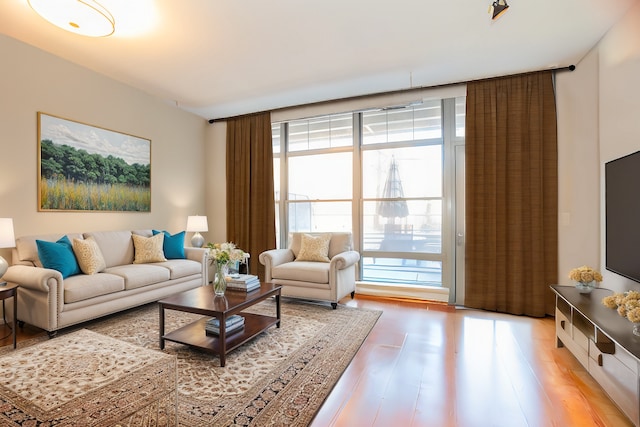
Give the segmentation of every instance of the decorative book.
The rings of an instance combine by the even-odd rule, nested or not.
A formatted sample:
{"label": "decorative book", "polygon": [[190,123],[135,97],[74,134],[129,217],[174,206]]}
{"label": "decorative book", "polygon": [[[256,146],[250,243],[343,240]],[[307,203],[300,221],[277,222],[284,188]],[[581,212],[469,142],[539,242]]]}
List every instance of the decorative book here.
{"label": "decorative book", "polygon": [[239,274],[239,275],[231,277],[232,276],[227,276],[226,279],[227,283],[243,284],[247,284],[255,282],[259,282],[258,276],[254,275],[243,274]]}
{"label": "decorative book", "polygon": [[[245,318],[239,315],[233,315],[226,319],[226,320],[225,324],[227,328],[238,323],[243,323]],[[210,318],[212,319],[208,320],[206,326],[212,326],[218,328],[220,325],[220,320],[217,318]]]}
{"label": "decorative book", "polygon": [[[229,335],[240,330],[244,328],[244,319],[240,322],[236,323],[232,325],[226,326],[225,331],[227,335]],[[205,331],[207,335],[213,335],[217,336],[221,333],[219,327],[216,327],[208,325],[205,327]]]}
{"label": "decorative book", "polygon": [[260,283],[258,282],[254,282],[256,283],[245,285],[241,285],[228,283],[227,285],[227,289],[236,290],[242,290],[247,292],[260,288]]}

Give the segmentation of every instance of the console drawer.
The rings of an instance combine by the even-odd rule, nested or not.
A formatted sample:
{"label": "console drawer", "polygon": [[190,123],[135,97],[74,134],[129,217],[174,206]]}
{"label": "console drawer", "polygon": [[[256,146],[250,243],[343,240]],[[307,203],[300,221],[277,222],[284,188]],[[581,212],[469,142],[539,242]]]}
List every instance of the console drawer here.
{"label": "console drawer", "polygon": [[638,404],[639,398],[639,387],[637,371],[637,365],[635,370],[628,367],[620,360],[616,356],[620,354],[626,354],[626,351],[617,345],[615,347],[615,355],[608,354],[600,352],[596,346],[592,345],[590,349],[590,353],[588,370],[591,375],[602,387],[611,398],[628,417],[633,421],[635,425],[639,425],[640,412],[640,408]]}

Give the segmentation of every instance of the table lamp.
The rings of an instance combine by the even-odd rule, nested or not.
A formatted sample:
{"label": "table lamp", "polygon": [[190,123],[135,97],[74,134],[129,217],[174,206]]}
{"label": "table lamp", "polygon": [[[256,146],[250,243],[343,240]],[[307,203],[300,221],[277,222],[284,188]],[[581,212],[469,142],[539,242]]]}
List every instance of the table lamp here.
{"label": "table lamp", "polygon": [[[0,248],[11,248],[15,247],[15,238],[12,218],[0,218]],[[5,274],[9,266],[8,262],[0,255],[0,278]]]}
{"label": "table lamp", "polygon": [[188,216],[186,230],[188,232],[194,232],[194,235],[192,236],[191,243],[193,247],[201,248],[204,244],[204,237],[199,232],[208,232],[207,216]]}

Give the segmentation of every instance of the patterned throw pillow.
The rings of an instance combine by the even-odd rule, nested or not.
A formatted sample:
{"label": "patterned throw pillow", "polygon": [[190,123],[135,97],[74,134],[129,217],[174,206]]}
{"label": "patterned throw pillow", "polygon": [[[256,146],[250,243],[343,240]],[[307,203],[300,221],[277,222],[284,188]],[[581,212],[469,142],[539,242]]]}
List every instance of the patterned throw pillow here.
{"label": "patterned throw pillow", "polygon": [[91,275],[103,271],[106,267],[106,263],[99,247],[96,241],[91,236],[86,239],[73,239],[73,250],[80,266],[80,268],[84,274]]}
{"label": "patterned throw pillow", "polygon": [[312,236],[304,233],[301,237],[301,248],[296,261],[307,261],[326,262],[330,262],[328,256],[328,252],[331,234],[325,234],[318,236]]}
{"label": "patterned throw pillow", "polygon": [[163,249],[164,237],[164,233],[161,233],[149,238],[140,235],[132,234],[135,254],[133,263],[135,264],[159,262],[167,261],[164,255]]}

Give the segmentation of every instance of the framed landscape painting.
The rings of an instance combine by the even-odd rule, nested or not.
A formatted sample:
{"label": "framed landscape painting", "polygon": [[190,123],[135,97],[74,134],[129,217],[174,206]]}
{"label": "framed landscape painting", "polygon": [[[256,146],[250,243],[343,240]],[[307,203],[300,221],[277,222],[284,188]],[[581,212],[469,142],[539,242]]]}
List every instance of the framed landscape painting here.
{"label": "framed landscape painting", "polygon": [[112,211],[151,212],[151,141],[146,139],[85,124],[38,112],[38,211]]}

